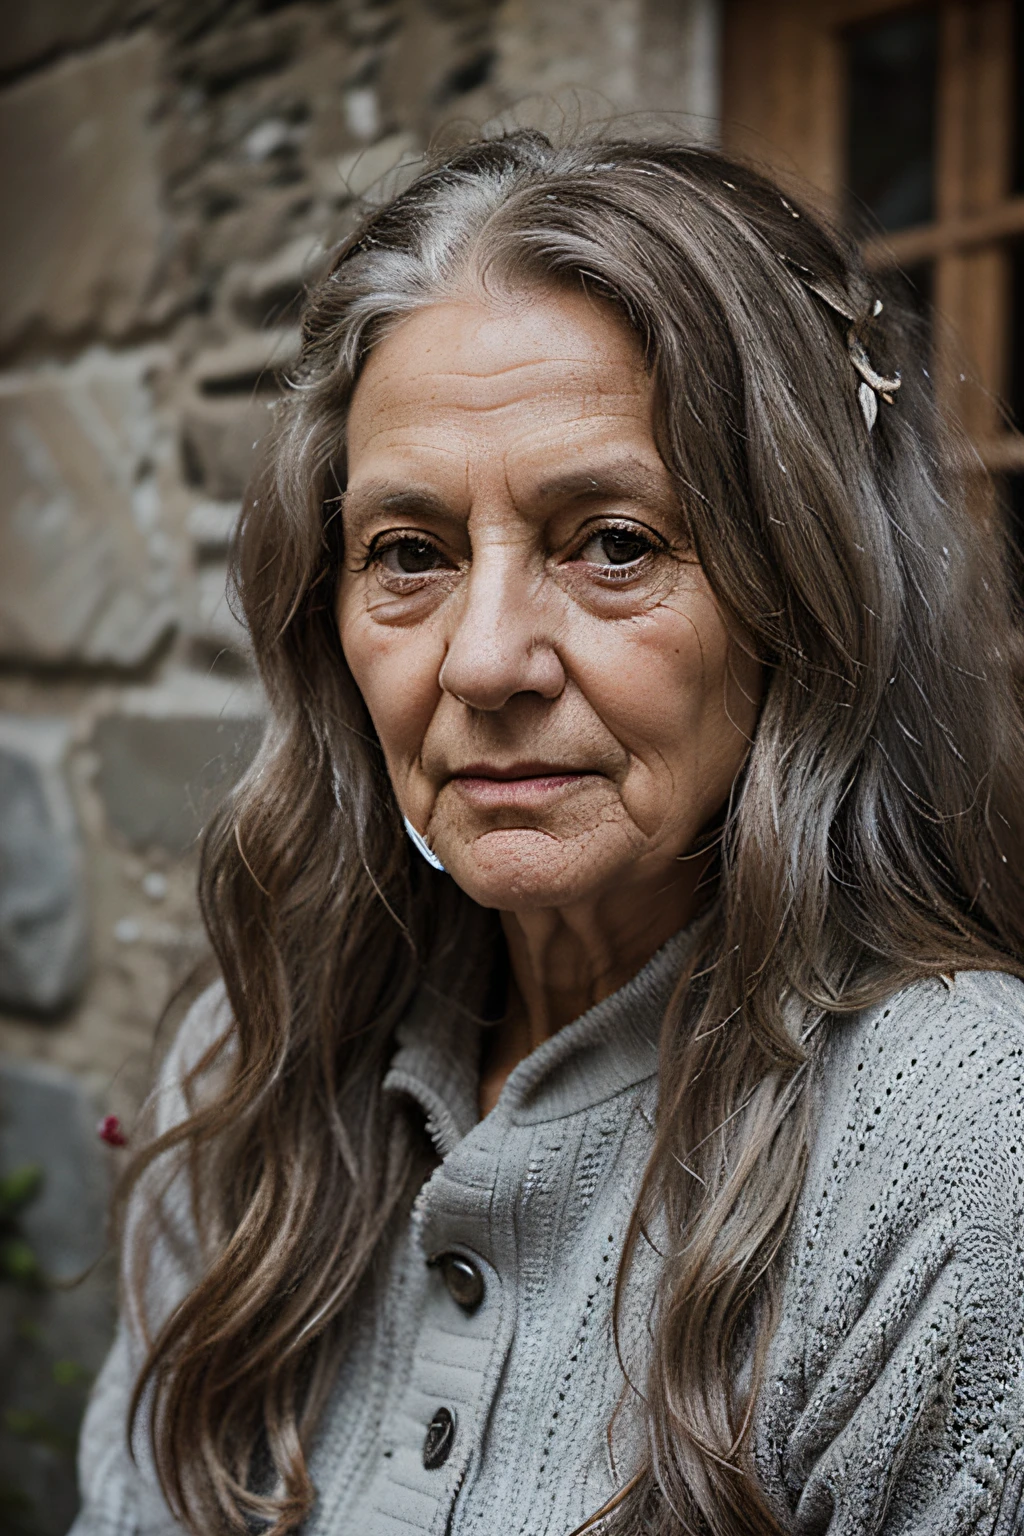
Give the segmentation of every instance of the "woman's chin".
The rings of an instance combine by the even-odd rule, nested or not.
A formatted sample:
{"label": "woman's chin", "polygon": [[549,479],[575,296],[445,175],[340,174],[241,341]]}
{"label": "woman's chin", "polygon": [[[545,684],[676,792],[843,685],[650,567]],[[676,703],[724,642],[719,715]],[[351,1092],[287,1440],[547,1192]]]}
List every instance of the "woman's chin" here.
{"label": "woman's chin", "polygon": [[537,829],[503,829],[486,833],[467,844],[461,841],[449,850],[436,849],[451,877],[480,906],[504,910],[522,910],[565,907],[597,895],[621,864],[621,850],[595,848],[598,839],[592,837],[583,842],[562,839]]}

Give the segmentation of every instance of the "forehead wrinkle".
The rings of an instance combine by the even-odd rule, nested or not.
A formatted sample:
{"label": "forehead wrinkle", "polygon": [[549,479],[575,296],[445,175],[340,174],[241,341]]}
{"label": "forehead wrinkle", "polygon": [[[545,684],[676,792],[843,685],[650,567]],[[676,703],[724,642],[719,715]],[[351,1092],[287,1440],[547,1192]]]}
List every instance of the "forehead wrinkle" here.
{"label": "forehead wrinkle", "polygon": [[[539,397],[535,391],[494,402],[442,401],[431,400],[427,408],[435,414],[449,414],[456,419],[461,416],[499,416],[510,411],[521,410],[525,404],[532,403],[539,409],[545,407],[554,393],[564,397],[566,391],[558,390]],[[612,416],[627,416],[633,414],[626,408],[617,411],[612,409],[611,401],[617,397],[609,393],[582,390],[578,392],[584,401],[598,399],[603,403],[601,413],[583,411],[576,417],[566,419],[571,421],[593,419],[599,415]],[[628,399],[633,398],[623,395],[619,398]]]}
{"label": "forehead wrinkle", "polygon": [[[375,368],[369,365],[361,383],[371,397],[384,395],[384,409],[396,401],[395,385],[397,380],[399,400],[420,394],[426,385],[432,399],[439,392],[447,399],[458,398],[451,385],[508,387],[510,383],[521,385],[524,393],[536,392],[537,375],[541,384],[550,376],[552,383],[544,392],[580,392],[586,394],[636,396],[644,393],[648,381],[646,371],[620,358],[589,355],[552,355],[488,367],[473,367],[470,359],[456,367],[435,365],[428,350],[412,365],[383,357]],[[521,399],[518,391],[511,399]]]}
{"label": "forehead wrinkle", "polygon": [[[394,425],[386,420],[399,410],[407,413],[420,423],[433,417],[463,417],[496,416],[531,405],[540,408],[546,407],[552,399],[577,399],[583,416],[599,413],[585,411],[586,402],[600,402],[600,415],[632,415],[641,391],[603,387],[599,379],[577,377],[568,382],[560,375],[548,389],[540,390],[525,383],[523,389],[512,394],[504,393],[500,399],[472,399],[436,390],[396,401],[394,394],[386,394],[383,401],[373,403],[372,416],[385,418],[387,431]],[[461,377],[479,379],[484,376],[447,375],[448,378]],[[436,375],[418,375],[418,380],[436,379]]]}
{"label": "forehead wrinkle", "polygon": [[[434,460],[439,459],[461,461],[463,455],[458,437],[451,432],[452,420],[446,420],[446,440],[431,439],[430,432],[434,424],[421,418],[415,421],[400,423],[386,420],[361,434],[359,446],[360,452],[372,458],[376,455],[396,455],[401,456],[423,454]],[[412,434],[421,432],[427,433],[422,439]],[[384,438],[383,451],[379,443]]]}
{"label": "forehead wrinkle", "polygon": [[[577,444],[597,435],[603,448],[609,432],[622,423],[640,425],[636,396],[598,396],[581,394],[570,413],[552,414],[550,397],[527,396],[524,400],[503,403],[500,407],[469,408],[459,403],[429,401],[420,403],[413,419],[380,421],[361,433],[362,447],[371,457],[425,454],[430,460],[447,459],[459,464],[494,455],[520,457],[543,451],[553,436]],[[482,438],[468,430],[470,421],[483,422],[489,418],[501,435]],[[514,429],[510,436],[501,412],[511,413]]]}
{"label": "forehead wrinkle", "polygon": [[545,370],[564,367],[613,369],[632,372],[630,366],[619,359],[615,361],[595,358],[592,354],[568,354],[564,356],[551,353],[547,355],[490,367],[475,369],[468,364],[454,368],[440,369],[429,366],[429,352],[423,356],[427,366],[409,373],[409,377],[418,378],[428,375],[441,380],[452,378],[500,379],[517,372],[534,369]]}

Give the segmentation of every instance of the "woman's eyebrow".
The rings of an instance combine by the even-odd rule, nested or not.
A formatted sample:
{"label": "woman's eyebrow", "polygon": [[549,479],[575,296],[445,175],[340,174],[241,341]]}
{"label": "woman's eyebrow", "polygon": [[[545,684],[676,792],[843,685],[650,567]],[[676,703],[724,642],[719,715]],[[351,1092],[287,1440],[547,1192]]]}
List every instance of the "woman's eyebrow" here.
{"label": "woman's eyebrow", "polygon": [[541,504],[581,500],[623,499],[661,507],[675,507],[676,499],[666,474],[635,460],[608,466],[599,466],[555,476],[542,482],[535,491],[536,500]]}
{"label": "woman's eyebrow", "polygon": [[[679,510],[678,501],[667,474],[637,460],[564,472],[545,479],[533,490],[531,498],[539,508],[581,501],[627,501],[671,513]],[[346,531],[354,535],[367,523],[382,516],[422,516],[454,523],[464,522],[464,517],[428,485],[409,485],[383,480],[364,484],[345,492],[340,499]]]}
{"label": "woman's eyebrow", "polygon": [[449,504],[427,486],[400,486],[390,482],[380,481],[367,484],[345,492],[341,498],[344,521],[353,532],[362,524],[381,514],[426,515],[451,519],[455,515]]}

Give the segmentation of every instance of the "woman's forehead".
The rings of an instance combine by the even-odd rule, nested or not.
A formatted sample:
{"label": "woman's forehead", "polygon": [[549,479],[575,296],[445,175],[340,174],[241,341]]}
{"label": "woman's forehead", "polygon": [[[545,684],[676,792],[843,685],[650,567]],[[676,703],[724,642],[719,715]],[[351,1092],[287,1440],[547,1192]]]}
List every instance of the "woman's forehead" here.
{"label": "woman's forehead", "polygon": [[401,319],[375,349],[370,361],[378,364],[390,352],[403,351],[405,372],[417,371],[410,353],[416,353],[421,367],[430,368],[441,353],[462,372],[472,375],[500,374],[539,361],[625,361],[643,367],[637,338],[612,304],[579,288],[544,286],[514,290],[467,285],[466,291],[426,304]]}
{"label": "woman's forehead", "polygon": [[491,300],[467,298],[428,305],[402,320],[370,354],[355,392],[351,414],[357,421],[371,414],[404,412],[422,415],[434,410],[463,407],[475,411],[514,411],[535,397],[563,391],[607,396],[646,394],[646,374],[637,339],[609,306],[591,300],[581,293],[544,293]]}
{"label": "woman's forehead", "polygon": [[634,337],[608,308],[571,293],[500,306],[467,301],[433,305],[409,317],[372,354],[352,400],[347,430],[350,487],[402,477],[444,478],[489,467],[530,483],[584,477],[626,459],[661,469],[651,430],[651,387]]}

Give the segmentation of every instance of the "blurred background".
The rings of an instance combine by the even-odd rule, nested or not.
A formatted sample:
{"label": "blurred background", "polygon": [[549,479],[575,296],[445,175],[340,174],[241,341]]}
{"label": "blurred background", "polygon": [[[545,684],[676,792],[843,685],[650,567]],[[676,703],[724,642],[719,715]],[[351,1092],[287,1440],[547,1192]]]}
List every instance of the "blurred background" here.
{"label": "blurred background", "polygon": [[295,358],[301,291],[365,204],[401,185],[428,144],[501,122],[564,128],[613,117],[630,134],[672,130],[748,154],[852,225],[877,270],[898,283],[932,329],[931,365],[939,392],[960,414],[978,450],[978,514],[1024,519],[1024,300],[1024,18],[1012,0],[327,0],[5,0],[0,3],[0,1536],[62,1536],[75,1510],[73,1447],[83,1401],[110,1334],[113,1290],[109,1258],[73,1290],[65,1284],[101,1255],[106,1194],[123,1152],[97,1138],[97,1121],[115,1114],[128,1129],[151,1070],[156,1022],[204,953],[194,896],[197,835],[211,806],[259,741],[262,702],[243,638],[224,602],[227,544],[279,371]]}

